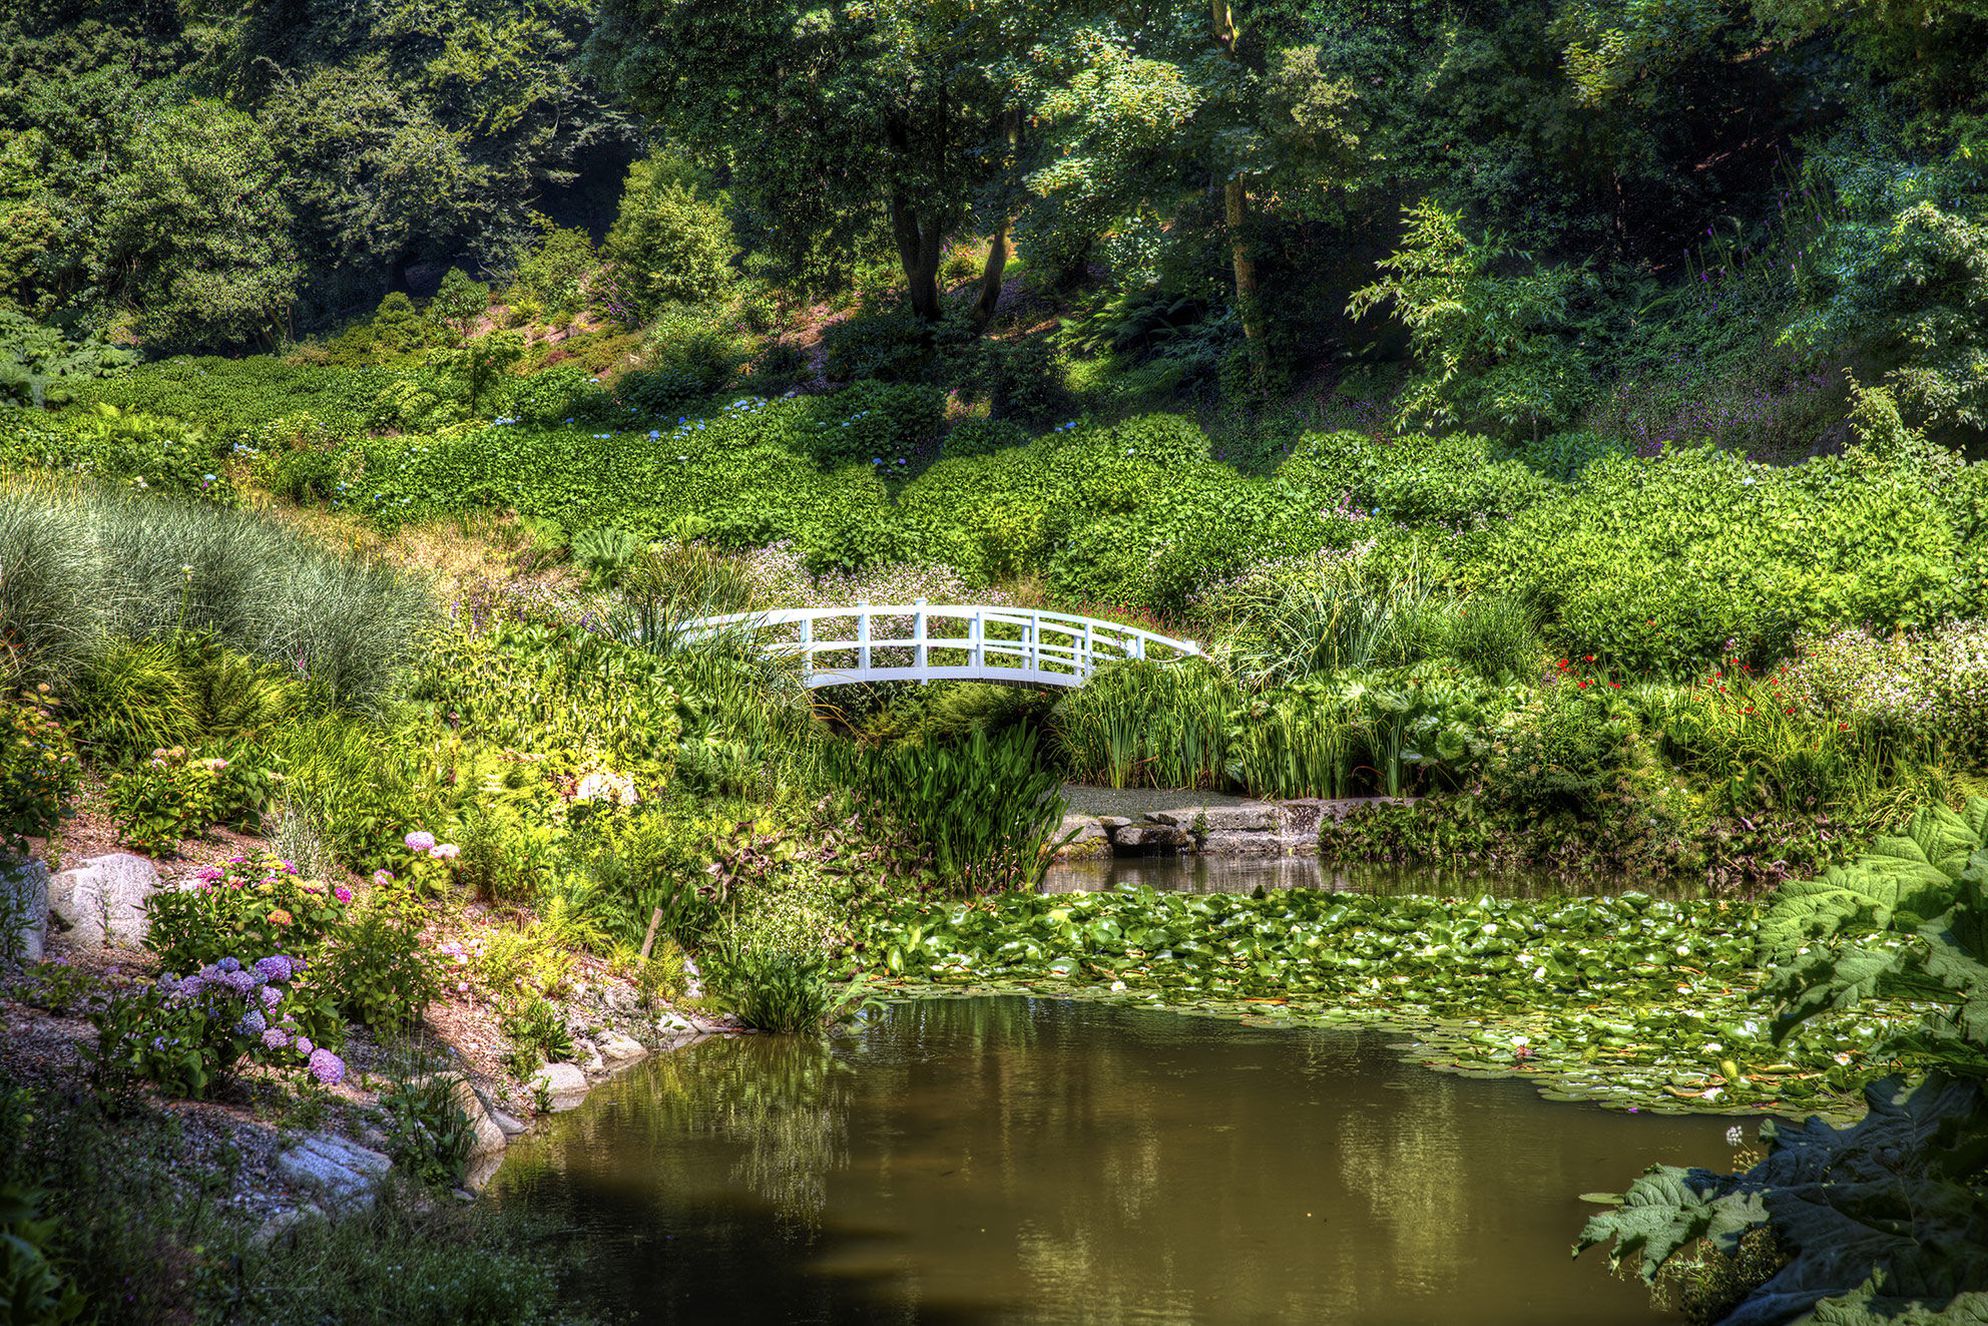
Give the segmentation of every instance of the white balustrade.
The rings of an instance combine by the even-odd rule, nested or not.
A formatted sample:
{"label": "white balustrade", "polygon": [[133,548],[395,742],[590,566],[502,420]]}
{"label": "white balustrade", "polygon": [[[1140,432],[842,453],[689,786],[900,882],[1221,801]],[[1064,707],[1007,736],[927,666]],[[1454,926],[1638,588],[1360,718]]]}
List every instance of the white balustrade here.
{"label": "white balustrade", "polygon": [[921,599],[910,604],[862,605],[851,608],[784,609],[710,617],[686,623],[678,634],[691,639],[731,631],[751,633],[770,654],[798,657],[805,684],[815,688],[861,682],[895,680],[975,680],[1058,687],[1080,687],[1100,664],[1123,659],[1174,659],[1202,654],[1197,643],[1080,615],[987,605],[933,605]]}

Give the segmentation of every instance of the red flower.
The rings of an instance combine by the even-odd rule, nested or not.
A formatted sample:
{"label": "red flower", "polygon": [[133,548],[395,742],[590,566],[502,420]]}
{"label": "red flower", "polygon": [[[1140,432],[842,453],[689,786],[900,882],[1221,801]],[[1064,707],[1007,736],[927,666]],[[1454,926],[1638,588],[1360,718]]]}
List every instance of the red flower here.
{"label": "red flower", "polygon": [[1566,670],[1570,665],[1569,660],[1565,658],[1558,659],[1557,668],[1561,670]]}
{"label": "red flower", "polygon": [[1578,683],[1579,688],[1585,689],[1590,683],[1585,679],[1581,679]]}
{"label": "red flower", "polygon": [[1622,684],[1618,681],[1611,681],[1608,683],[1611,688],[1620,689]]}
{"label": "red flower", "polygon": [[1595,660],[1595,655],[1584,655],[1584,661],[1592,664]]}

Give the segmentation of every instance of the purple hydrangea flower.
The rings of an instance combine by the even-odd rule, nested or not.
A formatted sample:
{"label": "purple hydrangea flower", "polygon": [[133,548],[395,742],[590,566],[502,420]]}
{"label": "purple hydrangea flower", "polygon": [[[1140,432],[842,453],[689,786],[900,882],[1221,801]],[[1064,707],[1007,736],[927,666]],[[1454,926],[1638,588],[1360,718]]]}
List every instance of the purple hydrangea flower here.
{"label": "purple hydrangea flower", "polygon": [[312,1076],[325,1085],[336,1085],[342,1081],[345,1071],[345,1064],[338,1056],[323,1048],[318,1048],[309,1055],[308,1066]]}
{"label": "purple hydrangea flower", "polygon": [[306,1056],[310,1055],[316,1047],[309,1037],[300,1035],[296,1039],[296,1047],[299,1053]]}
{"label": "purple hydrangea flower", "polygon": [[220,959],[215,965],[222,973],[233,973],[240,970],[241,964],[238,959],[231,956]]}
{"label": "purple hydrangea flower", "polygon": [[273,1050],[279,1050],[287,1047],[290,1042],[289,1034],[281,1028],[271,1027],[262,1032],[261,1037],[262,1044],[266,1047]]}
{"label": "purple hydrangea flower", "polygon": [[276,982],[286,982],[293,977],[293,969],[290,959],[281,955],[272,955],[255,961],[255,970],[263,975],[266,980]]}
{"label": "purple hydrangea flower", "polygon": [[336,900],[341,903],[349,903],[353,896],[352,891],[344,885],[337,885],[332,892]]}
{"label": "purple hydrangea flower", "polygon": [[244,996],[251,995],[259,983],[255,975],[237,968],[226,973],[221,979],[221,983],[236,994]]}
{"label": "purple hydrangea flower", "polygon": [[237,1033],[245,1035],[261,1035],[267,1028],[267,1023],[261,1010],[251,1008],[241,1019],[237,1025]]}
{"label": "purple hydrangea flower", "polygon": [[281,1000],[282,996],[281,991],[273,985],[263,986],[259,993],[260,998],[263,1008],[273,1010]]}
{"label": "purple hydrangea flower", "polygon": [[408,834],[404,839],[404,844],[408,850],[419,853],[426,853],[436,846],[437,841],[432,833],[417,830]]}
{"label": "purple hydrangea flower", "polygon": [[206,978],[200,975],[193,975],[178,982],[176,994],[180,999],[191,999],[202,993],[206,985]]}

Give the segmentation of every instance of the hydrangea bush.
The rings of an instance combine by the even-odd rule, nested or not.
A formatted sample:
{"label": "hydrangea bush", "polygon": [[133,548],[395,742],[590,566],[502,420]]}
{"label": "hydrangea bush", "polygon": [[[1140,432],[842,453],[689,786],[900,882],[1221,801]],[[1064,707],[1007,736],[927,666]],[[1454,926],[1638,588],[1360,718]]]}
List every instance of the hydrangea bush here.
{"label": "hydrangea bush", "polygon": [[273,952],[248,964],[232,956],[219,959],[186,976],[162,975],[154,984],[114,997],[90,1016],[99,1038],[94,1065],[100,1079],[149,1082],[171,1095],[196,1098],[209,1096],[235,1079],[247,1064],[306,1074],[321,1085],[337,1085],[345,1076],[345,1063],[325,1041],[340,1034],[336,1018],[299,983],[308,964],[302,957]]}
{"label": "hydrangea bush", "polygon": [[69,798],[74,794],[80,770],[75,750],[52,712],[53,702],[45,685],[17,700],[0,700],[0,855],[26,852],[28,836],[44,836],[59,822]]}
{"label": "hydrangea bush", "polygon": [[156,894],[148,904],[152,922],[146,942],[168,970],[189,970],[219,954],[243,950],[290,953],[316,958],[345,923],[352,894],[347,887],[302,878],[292,862],[267,854],[237,855],[198,870],[190,887]]}

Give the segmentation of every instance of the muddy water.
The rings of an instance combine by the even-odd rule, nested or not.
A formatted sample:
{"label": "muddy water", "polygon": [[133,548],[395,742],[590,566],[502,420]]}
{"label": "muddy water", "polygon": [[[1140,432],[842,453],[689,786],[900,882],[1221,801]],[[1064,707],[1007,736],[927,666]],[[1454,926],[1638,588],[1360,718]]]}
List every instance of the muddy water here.
{"label": "muddy water", "polygon": [[1597,1252],[1572,1263],[1567,1253],[1587,1211],[1578,1193],[1621,1188],[1649,1162],[1721,1164],[1726,1119],[1635,1116],[1540,1099],[1528,1084],[1445,1077],[1396,1060],[1379,1035],[1260,1029],[1148,1010],[1012,997],[894,1004],[828,1043],[765,1036],[715,1041],[648,1063],[513,1149],[492,1191],[564,1219],[589,1258],[575,1289],[581,1304],[623,1321],[707,1323],[1329,1323],[1357,1326],[1643,1323],[1661,1320],[1641,1288],[1610,1278]]}

